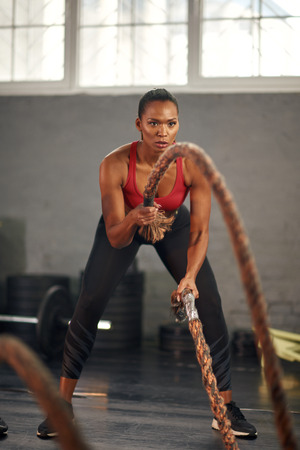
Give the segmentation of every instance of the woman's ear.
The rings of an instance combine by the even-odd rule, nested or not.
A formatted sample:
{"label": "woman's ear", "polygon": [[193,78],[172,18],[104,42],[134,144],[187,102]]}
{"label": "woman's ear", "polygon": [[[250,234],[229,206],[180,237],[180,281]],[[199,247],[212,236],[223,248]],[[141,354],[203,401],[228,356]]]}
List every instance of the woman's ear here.
{"label": "woman's ear", "polygon": [[141,121],[139,117],[137,117],[135,123],[137,130],[141,132],[142,131],[141,128]]}

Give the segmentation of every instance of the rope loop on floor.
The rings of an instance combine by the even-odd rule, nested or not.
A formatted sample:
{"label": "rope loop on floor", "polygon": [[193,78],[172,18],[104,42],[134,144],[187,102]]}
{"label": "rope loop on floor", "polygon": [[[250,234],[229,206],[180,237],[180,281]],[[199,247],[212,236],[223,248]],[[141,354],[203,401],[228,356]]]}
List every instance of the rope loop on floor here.
{"label": "rope loop on floor", "polygon": [[36,354],[26,345],[22,341],[15,337],[7,334],[2,334],[0,338],[0,361],[3,361],[10,365],[29,388],[30,391],[34,393],[41,407],[47,414],[51,424],[58,433],[58,439],[61,445],[64,450],[90,450],[80,434],[77,423],[76,427],[69,415],[65,405],[58,392],[56,384],[51,373]]}

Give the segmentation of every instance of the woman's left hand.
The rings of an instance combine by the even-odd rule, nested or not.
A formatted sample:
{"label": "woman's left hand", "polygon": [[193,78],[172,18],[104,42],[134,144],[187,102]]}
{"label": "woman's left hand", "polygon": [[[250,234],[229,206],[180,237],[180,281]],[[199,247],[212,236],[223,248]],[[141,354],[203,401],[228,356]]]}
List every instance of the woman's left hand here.
{"label": "woman's left hand", "polygon": [[182,293],[184,289],[190,289],[192,292],[195,298],[197,298],[199,297],[199,293],[195,283],[195,280],[191,278],[185,277],[180,281],[180,282],[177,289],[177,298],[179,302],[181,298],[181,293]]}

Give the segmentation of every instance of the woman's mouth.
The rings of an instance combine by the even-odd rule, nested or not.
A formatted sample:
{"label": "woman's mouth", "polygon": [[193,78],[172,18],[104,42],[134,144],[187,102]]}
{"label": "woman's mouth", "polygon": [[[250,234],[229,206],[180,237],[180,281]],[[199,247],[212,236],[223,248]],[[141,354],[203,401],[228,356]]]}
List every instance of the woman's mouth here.
{"label": "woman's mouth", "polygon": [[168,147],[169,145],[169,143],[165,141],[158,141],[155,143],[158,148],[163,149]]}

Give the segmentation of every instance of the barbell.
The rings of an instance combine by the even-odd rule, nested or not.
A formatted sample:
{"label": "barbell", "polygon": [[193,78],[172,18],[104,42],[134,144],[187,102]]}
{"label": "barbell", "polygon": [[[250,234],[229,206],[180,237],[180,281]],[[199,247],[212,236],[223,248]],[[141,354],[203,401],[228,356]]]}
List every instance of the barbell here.
{"label": "barbell", "polygon": [[[52,358],[56,356],[63,350],[65,335],[73,313],[74,309],[69,293],[63,286],[56,285],[49,288],[42,300],[38,312],[37,317],[32,317],[12,315],[0,315],[0,322],[33,324],[36,325],[36,329],[37,341],[40,349],[47,357]],[[111,328],[111,322],[106,320],[100,320],[98,324],[98,329],[107,330]]]}

